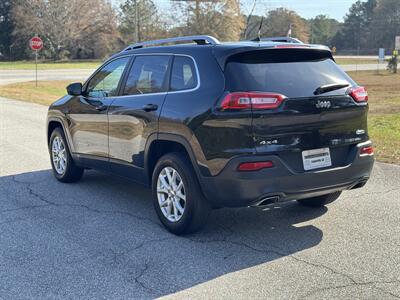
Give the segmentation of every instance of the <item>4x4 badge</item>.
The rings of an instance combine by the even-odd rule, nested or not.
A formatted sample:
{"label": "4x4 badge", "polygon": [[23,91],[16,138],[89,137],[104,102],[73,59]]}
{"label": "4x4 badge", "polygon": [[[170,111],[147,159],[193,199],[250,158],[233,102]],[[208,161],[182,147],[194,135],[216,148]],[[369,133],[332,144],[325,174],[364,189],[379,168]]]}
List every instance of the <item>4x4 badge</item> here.
{"label": "4x4 badge", "polygon": [[331,102],[329,101],[324,101],[318,100],[315,106],[317,107],[315,108],[330,108],[331,106]]}

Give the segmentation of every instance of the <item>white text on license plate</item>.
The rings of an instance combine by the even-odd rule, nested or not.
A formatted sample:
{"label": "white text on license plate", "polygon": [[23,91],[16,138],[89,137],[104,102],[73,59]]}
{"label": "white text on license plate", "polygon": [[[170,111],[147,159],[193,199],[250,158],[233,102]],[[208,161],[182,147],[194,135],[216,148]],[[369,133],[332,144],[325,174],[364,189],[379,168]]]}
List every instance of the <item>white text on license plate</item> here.
{"label": "white text on license plate", "polygon": [[320,168],[327,167],[332,165],[331,160],[329,148],[319,148],[321,149],[317,149],[302,151],[302,154],[304,170],[310,170]]}

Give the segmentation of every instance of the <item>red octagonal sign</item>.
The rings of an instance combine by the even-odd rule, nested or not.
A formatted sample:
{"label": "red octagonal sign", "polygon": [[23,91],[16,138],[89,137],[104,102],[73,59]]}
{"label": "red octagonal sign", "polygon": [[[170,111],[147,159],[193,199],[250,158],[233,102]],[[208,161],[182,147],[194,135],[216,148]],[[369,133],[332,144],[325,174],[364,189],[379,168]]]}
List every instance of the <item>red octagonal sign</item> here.
{"label": "red octagonal sign", "polygon": [[29,42],[30,48],[35,51],[37,51],[41,50],[43,46],[43,42],[41,38],[36,36],[32,38],[31,38]]}

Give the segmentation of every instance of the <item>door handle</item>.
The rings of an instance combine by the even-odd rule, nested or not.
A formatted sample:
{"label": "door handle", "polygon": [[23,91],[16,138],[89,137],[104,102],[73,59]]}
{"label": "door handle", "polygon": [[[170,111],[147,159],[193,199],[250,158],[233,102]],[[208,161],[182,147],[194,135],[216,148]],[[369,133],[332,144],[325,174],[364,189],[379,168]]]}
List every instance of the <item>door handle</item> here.
{"label": "door handle", "polygon": [[95,106],[95,109],[99,111],[103,111],[107,109],[107,106],[105,105],[99,105]]}
{"label": "door handle", "polygon": [[143,106],[143,110],[147,112],[152,111],[154,111],[158,109],[158,105],[154,104],[147,104]]}

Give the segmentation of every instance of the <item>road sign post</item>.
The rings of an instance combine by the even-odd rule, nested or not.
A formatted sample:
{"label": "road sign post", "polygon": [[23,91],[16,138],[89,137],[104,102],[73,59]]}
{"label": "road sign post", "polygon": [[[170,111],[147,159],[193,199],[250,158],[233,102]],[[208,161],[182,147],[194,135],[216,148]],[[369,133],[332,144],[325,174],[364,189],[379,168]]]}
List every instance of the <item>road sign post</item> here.
{"label": "road sign post", "polygon": [[400,36],[396,36],[395,39],[395,50],[400,50]]}
{"label": "road sign post", "polygon": [[379,68],[381,63],[383,63],[385,59],[385,49],[383,48],[379,48],[379,52],[377,68],[377,72],[379,75],[380,68]]}
{"label": "road sign post", "polygon": [[41,38],[37,36],[35,36],[31,38],[29,42],[30,47],[35,53],[35,85],[37,88],[37,65],[38,51],[40,51],[43,47],[43,42]]}

